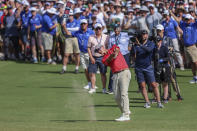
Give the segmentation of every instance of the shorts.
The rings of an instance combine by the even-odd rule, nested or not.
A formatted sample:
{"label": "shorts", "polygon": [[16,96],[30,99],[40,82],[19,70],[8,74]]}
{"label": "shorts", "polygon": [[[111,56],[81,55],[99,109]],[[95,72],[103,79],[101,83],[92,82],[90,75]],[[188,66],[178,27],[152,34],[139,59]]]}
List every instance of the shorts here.
{"label": "shorts", "polygon": [[35,32],[31,32],[30,35],[31,36],[30,40],[31,46],[38,44],[36,45],[42,45],[42,40],[41,31],[38,31],[36,36]]}
{"label": "shorts", "polygon": [[107,72],[107,68],[102,62],[102,58],[104,57],[94,57],[95,61],[95,64],[92,64],[90,60],[89,62],[88,71],[90,73],[94,73],[94,75],[97,71],[99,67],[99,69],[101,74],[105,74]]}
{"label": "shorts", "polygon": [[46,50],[52,50],[53,44],[53,36],[51,34],[44,32],[42,34],[42,39],[45,51]]}
{"label": "shorts", "polygon": [[187,47],[185,47],[186,56],[188,60],[193,62],[197,62],[197,48],[195,44],[194,45]]}
{"label": "shorts", "polygon": [[146,68],[135,68],[135,71],[137,78],[138,83],[146,82],[149,83],[155,82],[155,79],[154,70],[151,64],[150,66],[149,66]]}
{"label": "shorts", "polygon": [[80,63],[83,69],[88,69],[89,61],[89,54],[87,53],[82,53],[81,51],[80,56]]}
{"label": "shorts", "polygon": [[70,53],[68,54],[75,53],[80,53],[78,42],[77,38],[75,37],[71,38],[66,38],[65,41],[65,53]]}
{"label": "shorts", "polygon": [[24,28],[21,30],[21,38],[23,43],[27,45],[29,45],[28,34],[28,29]]}

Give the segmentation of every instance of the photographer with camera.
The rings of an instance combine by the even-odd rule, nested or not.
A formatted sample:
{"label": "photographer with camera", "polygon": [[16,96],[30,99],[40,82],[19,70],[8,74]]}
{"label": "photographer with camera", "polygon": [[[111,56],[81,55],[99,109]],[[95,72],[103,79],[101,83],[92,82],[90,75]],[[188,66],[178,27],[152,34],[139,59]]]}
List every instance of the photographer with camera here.
{"label": "photographer with camera", "polygon": [[[164,29],[163,25],[159,24],[156,28],[157,28],[157,34],[160,38],[161,36],[162,42],[162,46],[163,46],[167,47],[168,51],[169,59],[170,69],[169,76],[168,76],[170,79],[171,80],[167,82],[170,83],[171,83],[174,91],[175,91],[177,98],[180,101],[184,99],[181,96],[179,87],[176,79],[175,64],[174,60],[175,52],[174,48],[173,47],[172,39],[170,37],[164,36]],[[169,88],[169,92],[168,99],[171,99],[171,92]],[[165,94],[164,95],[165,97]]]}
{"label": "photographer with camera", "polygon": [[154,67],[156,82],[160,84],[162,84],[163,90],[164,90],[164,94],[163,99],[164,103],[168,103],[168,84],[170,81],[171,74],[170,70],[170,66],[168,62],[169,62],[169,57],[168,48],[166,46],[162,45],[162,42],[163,38],[159,36],[157,36],[156,41],[156,49],[155,47],[153,55],[154,63]]}
{"label": "photographer with camera", "polygon": [[152,86],[153,88],[154,93],[156,97],[157,103],[158,108],[162,108],[165,107],[161,104],[159,91],[158,86],[158,85],[155,80],[154,70],[151,64],[153,52],[155,45],[154,43],[148,40],[148,34],[147,30],[142,30],[139,35],[139,38],[136,37],[136,41],[133,47],[132,48],[132,52],[134,52],[135,60],[135,71],[137,78],[137,80],[141,88],[142,92],[142,94],[146,102],[144,106],[146,108],[150,108],[150,102],[148,96],[148,94],[146,88],[146,82]]}

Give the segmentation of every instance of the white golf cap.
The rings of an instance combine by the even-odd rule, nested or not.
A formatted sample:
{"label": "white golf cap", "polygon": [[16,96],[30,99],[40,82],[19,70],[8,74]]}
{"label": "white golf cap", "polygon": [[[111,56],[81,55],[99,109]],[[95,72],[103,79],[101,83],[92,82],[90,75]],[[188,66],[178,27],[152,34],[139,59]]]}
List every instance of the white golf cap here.
{"label": "white golf cap", "polygon": [[152,0],[145,0],[145,2],[152,2]]}
{"label": "white golf cap", "polygon": [[69,15],[74,15],[73,10],[70,10],[69,13]]}
{"label": "white golf cap", "polygon": [[32,7],[31,6],[30,11],[36,11],[38,10],[34,7]]}
{"label": "white golf cap", "polygon": [[142,11],[149,12],[148,8],[146,6],[142,6],[140,9],[140,11]]}
{"label": "white golf cap", "polygon": [[192,16],[190,14],[186,14],[185,17],[185,19],[192,19]]}
{"label": "white golf cap", "polygon": [[25,0],[24,2],[23,0],[23,5],[28,6],[30,6],[29,2]]}
{"label": "white golf cap", "polygon": [[81,19],[80,22],[80,24],[84,23],[87,24],[88,23],[87,19]]}
{"label": "white golf cap", "polygon": [[97,7],[93,7],[91,10],[94,11],[92,10],[97,11],[98,11],[98,8]]}
{"label": "white golf cap", "polygon": [[46,2],[45,5],[49,5],[50,7],[50,3],[48,2]]}
{"label": "white golf cap", "polygon": [[74,14],[81,13],[82,13],[81,9],[79,8],[75,8],[74,10]]}
{"label": "white golf cap", "polygon": [[59,4],[65,5],[64,4],[64,2],[60,0],[56,3]]}
{"label": "white golf cap", "polygon": [[70,3],[75,4],[75,1],[71,0],[68,2],[72,2]]}
{"label": "white golf cap", "polygon": [[159,24],[156,26],[157,31],[158,30],[164,30],[164,29],[163,25]]}
{"label": "white golf cap", "polygon": [[169,15],[169,11],[167,10],[165,10],[163,14],[165,15]]}
{"label": "white golf cap", "polygon": [[94,26],[95,29],[99,27],[100,28],[102,28],[102,24],[100,23],[96,23]]}
{"label": "white golf cap", "polygon": [[150,9],[150,7],[154,8],[154,5],[153,4],[149,4],[148,6]]}
{"label": "white golf cap", "polygon": [[136,9],[140,9],[142,7],[139,5],[137,5],[133,8]]}
{"label": "white golf cap", "polygon": [[54,8],[49,8],[51,9],[47,9],[47,12],[51,14],[57,14],[56,9]]}

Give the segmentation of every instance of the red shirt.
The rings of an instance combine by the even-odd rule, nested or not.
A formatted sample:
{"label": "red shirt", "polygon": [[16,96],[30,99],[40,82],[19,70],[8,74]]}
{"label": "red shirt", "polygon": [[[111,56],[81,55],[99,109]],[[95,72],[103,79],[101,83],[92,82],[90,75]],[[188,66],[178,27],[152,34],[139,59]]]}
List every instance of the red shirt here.
{"label": "red shirt", "polygon": [[111,49],[108,50],[107,54],[104,55],[102,60],[103,64],[107,65],[105,66],[110,66],[111,69],[113,73],[116,73],[129,68],[128,67],[128,66],[122,54],[121,53],[120,51],[116,58],[112,58],[112,59],[109,63],[106,61],[108,58],[113,52],[115,48],[120,48],[116,45],[113,45]]}

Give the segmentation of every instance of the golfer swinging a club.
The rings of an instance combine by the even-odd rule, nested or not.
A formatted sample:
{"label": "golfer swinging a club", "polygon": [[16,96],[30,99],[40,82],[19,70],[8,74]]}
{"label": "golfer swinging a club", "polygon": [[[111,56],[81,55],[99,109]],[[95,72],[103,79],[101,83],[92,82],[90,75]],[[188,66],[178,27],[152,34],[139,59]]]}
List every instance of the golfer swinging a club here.
{"label": "golfer swinging a club", "polygon": [[127,64],[123,56],[120,51],[120,49],[115,43],[110,50],[105,49],[102,45],[98,51],[99,53],[103,54],[103,58],[102,61],[105,65],[110,67],[113,73],[113,78],[112,76],[113,82],[113,84],[112,85],[115,97],[116,102],[118,105],[122,114],[120,118],[114,120],[119,121],[126,121],[130,120],[129,100],[128,95],[128,90],[131,77],[131,74]]}

